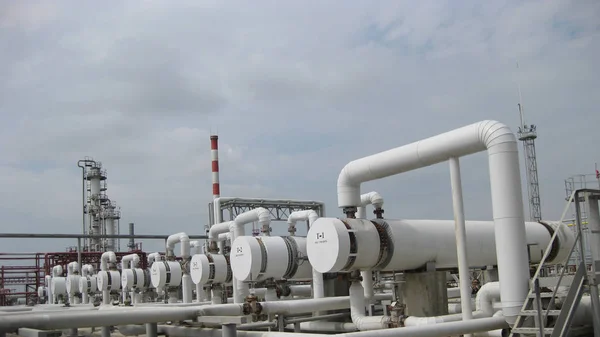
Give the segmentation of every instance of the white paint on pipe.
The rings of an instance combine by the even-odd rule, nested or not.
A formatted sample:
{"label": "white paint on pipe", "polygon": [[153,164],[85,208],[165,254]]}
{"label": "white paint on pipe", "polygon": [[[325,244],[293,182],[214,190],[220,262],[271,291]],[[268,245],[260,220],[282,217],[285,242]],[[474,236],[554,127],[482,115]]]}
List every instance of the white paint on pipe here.
{"label": "white paint on pipe", "polygon": [[[461,179],[459,158],[452,156],[449,160],[453,206],[455,225],[455,237],[457,249],[457,257],[459,276],[459,283],[461,290],[461,300],[462,320],[465,321],[472,319],[471,296],[471,284],[468,260],[467,241],[467,235],[465,225],[465,220]],[[471,337],[471,335],[466,335],[466,337]]]}
{"label": "white paint on pipe", "polygon": [[106,251],[108,252],[104,252],[101,256],[101,271],[105,271],[108,270],[108,263],[116,263],[117,261],[117,259],[115,253],[112,251]]}
{"label": "white paint on pipe", "polygon": [[[309,221],[309,229],[317,218],[318,220],[318,214],[313,210],[307,210],[305,211],[300,211],[292,212],[288,218],[288,225],[294,228],[297,221]],[[312,271],[312,278],[313,298],[323,298],[325,297],[323,277],[322,273],[320,273],[313,268]],[[315,312],[314,315],[320,315],[320,312]]]}
{"label": "white paint on pipe", "polygon": [[139,264],[140,260],[140,259],[139,255],[134,253],[135,254],[129,254],[122,257],[121,264],[121,268],[124,269],[130,269],[137,268]]}
{"label": "white paint on pipe", "polygon": [[[233,242],[237,238],[244,235],[244,225],[257,221],[263,228],[270,228],[270,213],[265,208],[259,207],[240,214],[234,219],[233,230],[231,239]],[[239,280],[238,281],[234,275],[233,280],[234,303],[242,303],[245,297],[249,294],[248,285]]]}
{"label": "white paint on pipe", "polygon": [[287,222],[289,227],[291,228],[295,228],[298,221],[309,221],[309,226],[319,217],[316,211],[312,210],[304,210],[300,211],[296,211],[291,213],[288,217]]}
{"label": "white paint on pipe", "polygon": [[383,197],[377,192],[373,191],[371,192],[365,193],[360,196],[360,204],[357,208],[356,217],[362,219],[367,219],[366,210],[366,206],[372,204],[376,208],[381,208],[384,203]]}
{"label": "white paint on pipe", "polygon": [[156,252],[148,254],[147,259],[148,264],[151,266],[154,262],[163,260],[162,259],[161,255],[159,252]]}
{"label": "white paint on pipe", "polygon": [[166,250],[168,256],[174,256],[174,245],[181,242],[181,254],[180,252],[181,257],[185,259],[190,257],[190,242],[189,237],[186,233],[182,232],[168,236],[166,243]]}
{"label": "white paint on pipe", "polygon": [[494,121],[483,121],[420,141],[350,162],[340,172],[337,185],[339,208],[360,206],[360,187],[362,183],[406,172],[445,161],[452,157],[460,157],[488,150],[492,200],[499,276],[502,287],[502,295],[503,311],[508,323],[514,323],[529,290],[529,276],[527,246],[525,238],[524,217],[517,140],[511,130],[504,124]]}
{"label": "white paint on pipe", "polygon": [[499,282],[489,282],[484,284],[477,293],[475,303],[476,301],[476,311],[480,311],[486,316],[490,317],[494,315],[495,312],[494,305],[495,302],[500,300],[500,286]]}
{"label": "white paint on pipe", "polygon": [[361,331],[368,330],[376,330],[388,328],[390,321],[390,316],[365,316],[365,306],[366,304],[364,296],[364,289],[360,282],[354,281],[351,285],[349,290],[351,317],[352,321],[356,326],[357,329]]}

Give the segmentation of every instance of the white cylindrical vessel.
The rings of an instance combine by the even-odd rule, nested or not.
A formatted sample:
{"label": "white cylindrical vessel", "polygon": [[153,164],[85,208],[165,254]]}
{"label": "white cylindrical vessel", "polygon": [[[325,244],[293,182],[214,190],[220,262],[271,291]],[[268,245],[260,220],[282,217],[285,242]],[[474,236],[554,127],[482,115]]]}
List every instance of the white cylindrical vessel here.
{"label": "white cylindrical vessel", "polygon": [[[307,252],[311,265],[321,273],[357,270],[373,270],[398,271],[419,269],[429,262],[435,262],[435,267],[439,269],[457,268],[457,252],[453,220],[402,220],[376,219],[372,221],[361,219],[320,218],[314,222],[307,235]],[[481,267],[497,264],[495,244],[494,223],[490,221],[466,221],[468,259],[470,267]],[[531,258],[534,263],[539,261],[548,244],[557,224],[550,223],[525,222],[527,243],[532,245]],[[556,241],[548,260],[558,262],[564,259],[570,247],[565,241],[572,242],[572,233],[563,232]]]}
{"label": "white cylindrical vessel", "polygon": [[79,281],[79,292],[83,294],[85,293],[90,294],[90,293],[94,293],[98,290],[97,283],[97,279],[96,275],[91,275],[93,276],[85,276],[80,278]]}
{"label": "white cylindrical vessel", "polygon": [[302,237],[289,236],[285,237],[281,236],[261,236],[257,237],[243,236],[235,239],[233,243],[230,255],[232,272],[237,279],[243,281],[260,281],[268,278],[283,279],[308,279],[312,277],[312,270],[310,265],[306,259],[306,238]]}
{"label": "white cylindrical vessel", "polygon": [[65,284],[66,286],[67,293],[70,295],[75,295],[73,294],[79,293],[79,289],[80,275],[77,275],[73,274],[71,275],[67,275]]}
{"label": "white cylindrical vessel", "polygon": [[51,280],[51,289],[52,293],[54,296],[65,295],[67,294],[66,279],[65,277],[53,277]]}
{"label": "white cylindrical vessel", "polygon": [[147,289],[150,285],[150,273],[146,270],[138,268],[132,269],[123,269],[121,279],[121,285],[123,289],[127,288],[128,289]]}
{"label": "white cylindrical vessel", "polygon": [[120,279],[121,279],[119,271],[113,270],[109,270],[103,271],[98,272],[97,277],[97,286],[98,290],[103,291],[119,290],[121,288],[121,284]]}
{"label": "white cylindrical vessel", "polygon": [[151,282],[153,287],[157,288],[172,287],[176,287],[180,285],[182,280],[182,268],[179,262],[175,261],[157,261],[152,264],[151,271]]}
{"label": "white cylindrical vessel", "polygon": [[231,282],[232,278],[232,273],[228,258],[222,255],[214,254],[197,254],[192,256],[190,267],[190,275],[194,284],[199,284],[203,285],[208,284],[226,284]]}

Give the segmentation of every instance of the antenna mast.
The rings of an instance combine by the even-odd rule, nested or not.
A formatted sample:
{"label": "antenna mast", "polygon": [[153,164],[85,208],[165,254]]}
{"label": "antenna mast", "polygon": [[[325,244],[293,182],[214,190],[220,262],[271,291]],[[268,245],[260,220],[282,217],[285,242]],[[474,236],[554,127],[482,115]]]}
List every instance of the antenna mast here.
{"label": "antenna mast", "polygon": [[[537,137],[536,126],[532,124],[528,125],[525,122],[524,110],[522,102],[520,83],[518,83],[518,87],[519,101],[518,106],[520,118],[520,125],[518,129],[518,134],[519,140],[523,142],[528,190],[529,207],[530,219],[533,221],[538,221],[542,220],[540,194],[539,187],[535,141]],[[517,62],[517,69],[519,68],[519,64]]]}

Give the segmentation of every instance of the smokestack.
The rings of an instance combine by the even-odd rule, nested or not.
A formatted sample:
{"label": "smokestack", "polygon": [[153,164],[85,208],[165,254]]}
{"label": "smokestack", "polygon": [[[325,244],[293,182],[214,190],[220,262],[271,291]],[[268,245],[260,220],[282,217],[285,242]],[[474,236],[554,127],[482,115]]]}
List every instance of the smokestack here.
{"label": "smokestack", "polygon": [[[135,242],[134,238],[130,238],[129,240],[128,247],[130,251],[134,250],[135,248]],[[129,223],[129,235],[132,236],[134,235],[134,223]]]}
{"label": "smokestack", "polygon": [[211,149],[212,171],[212,181],[213,199],[220,197],[219,173],[218,149],[218,135],[210,135],[211,145]]}

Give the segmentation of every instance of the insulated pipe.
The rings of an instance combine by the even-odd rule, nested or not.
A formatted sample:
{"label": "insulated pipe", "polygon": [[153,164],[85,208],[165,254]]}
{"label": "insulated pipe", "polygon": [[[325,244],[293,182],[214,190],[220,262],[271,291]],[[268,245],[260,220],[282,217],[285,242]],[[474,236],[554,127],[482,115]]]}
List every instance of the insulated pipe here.
{"label": "insulated pipe", "polygon": [[372,204],[376,208],[382,208],[384,201],[382,196],[378,192],[372,191],[374,192],[369,192],[361,195],[360,198],[361,201],[359,206],[357,207],[357,211],[356,218],[367,219],[366,212],[366,205]]}
{"label": "insulated pipe", "polygon": [[162,258],[160,253],[159,252],[156,252],[148,254],[147,259],[148,265],[150,265],[150,266],[156,261],[161,261]]}
{"label": "insulated pipe", "polygon": [[[500,299],[500,290],[498,282],[488,282],[478,291],[476,298],[476,311],[471,313],[472,318],[492,317],[495,313],[494,302]],[[411,316],[405,319],[404,326],[418,326],[448,322],[461,321],[469,321],[462,318],[465,317],[461,314],[455,314],[431,317],[419,317]]]}
{"label": "insulated pipe", "polygon": [[62,265],[57,265],[53,267],[52,272],[52,277],[58,277],[62,276],[63,272],[63,268]]}
{"label": "insulated pipe", "polygon": [[89,264],[84,264],[82,268],[82,275],[83,277],[90,276],[94,273],[94,268],[93,266]]}
{"label": "insulated pipe", "polygon": [[[467,235],[466,230],[461,180],[459,159],[455,157],[449,158],[453,207],[455,223],[455,237],[457,249],[457,257],[459,276],[459,285],[461,289],[461,304],[462,320],[465,321],[472,319],[471,297],[471,283],[469,269],[467,249]],[[464,337],[472,337],[470,334]]]}
{"label": "insulated pipe", "polygon": [[364,289],[360,282],[356,281],[353,281],[349,290],[351,315],[352,321],[356,326],[357,329],[361,331],[368,330],[376,330],[388,328],[390,321],[390,316],[365,316],[365,306],[366,304],[364,296]]}
{"label": "insulated pipe", "polygon": [[[204,293],[203,284],[198,283],[197,285],[196,283],[196,302],[200,302],[204,300],[203,295]],[[192,248],[196,248],[196,254],[200,254],[201,252],[202,244],[200,241],[196,240],[190,242],[190,247]]]}
{"label": "insulated pipe", "polygon": [[122,269],[130,269],[137,268],[139,264],[140,260],[139,255],[134,253],[135,254],[131,254],[123,256],[121,262]]}
{"label": "insulated pipe", "polygon": [[[297,221],[309,221],[309,229],[317,218],[318,220],[318,214],[313,210],[306,210],[304,211],[299,211],[293,212],[289,215],[288,219],[288,223],[289,227],[293,227],[295,233],[295,225]],[[323,274],[318,272],[313,267],[312,272],[312,276],[313,298],[325,298],[324,287]],[[315,312],[314,315],[320,315],[320,312]]]}
{"label": "insulated pipe", "polygon": [[291,236],[296,232],[296,223],[299,221],[309,221],[309,226],[319,217],[316,211],[312,210],[304,210],[292,212],[289,216],[287,220],[288,226],[288,230]]}
{"label": "insulated pipe", "polygon": [[[270,221],[271,223],[270,213],[265,208],[259,207],[240,214],[236,217],[233,223],[232,242],[238,237],[244,235],[244,225],[250,223],[257,221],[262,226],[263,230],[268,229],[270,232]],[[233,279],[234,301],[236,303],[242,303],[248,294],[248,285],[234,277]]]}
{"label": "insulated pipe", "polygon": [[183,232],[171,235],[167,238],[166,247],[167,256],[174,256],[174,245],[181,242],[181,254],[180,254],[183,259],[186,259],[190,257],[190,243],[188,235]]}
{"label": "insulated pipe", "polygon": [[117,259],[115,253],[111,251],[106,251],[108,252],[104,252],[101,256],[101,271],[107,271],[108,269],[108,264],[109,262],[114,263],[116,263]]}
{"label": "insulated pipe", "polygon": [[48,275],[45,276],[46,287],[47,303],[51,303],[50,304],[54,303],[53,300],[53,296],[51,284],[52,280],[52,276]]}
{"label": "insulated pipe", "polygon": [[511,130],[504,124],[494,121],[483,121],[420,141],[350,162],[341,171],[337,181],[338,199],[338,206],[348,212],[355,211],[360,204],[360,187],[362,183],[406,172],[445,161],[452,157],[458,158],[488,149],[489,165],[499,275],[501,286],[503,312],[508,323],[514,323],[529,290],[529,277],[527,245],[525,238],[524,216],[517,141]]}
{"label": "insulated pipe", "polygon": [[75,273],[79,273],[79,266],[78,262],[74,261],[72,262],[70,262],[67,266],[67,275],[74,275]]}

